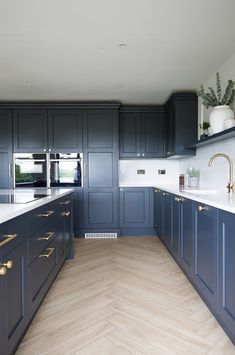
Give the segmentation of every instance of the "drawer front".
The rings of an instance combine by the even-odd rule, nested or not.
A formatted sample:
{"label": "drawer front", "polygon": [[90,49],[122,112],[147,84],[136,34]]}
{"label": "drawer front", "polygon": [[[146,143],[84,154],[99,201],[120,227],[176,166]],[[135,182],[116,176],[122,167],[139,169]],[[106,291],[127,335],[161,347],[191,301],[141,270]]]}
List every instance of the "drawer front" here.
{"label": "drawer front", "polygon": [[70,211],[71,209],[71,202],[72,204],[71,198],[71,194],[66,196],[65,196],[61,198],[56,201],[55,201],[57,209],[57,211],[60,213],[58,214],[63,214]]}
{"label": "drawer front", "polygon": [[38,233],[32,235],[28,240],[28,251],[29,249],[28,258],[28,265],[32,263],[41,253],[47,246],[56,237],[57,233],[54,223],[49,223],[41,229]]}
{"label": "drawer front", "polygon": [[51,273],[52,273],[56,266],[57,261],[56,250],[56,244],[55,239],[43,250],[35,261],[30,265],[29,270],[29,275],[30,295],[30,299],[31,303],[35,303],[38,304],[44,295],[46,291],[43,287]]}
{"label": "drawer front", "polygon": [[20,216],[10,220],[1,224],[0,225],[0,256],[1,256],[7,253],[11,250],[16,246],[26,239],[28,235],[27,230],[27,216],[28,215],[24,214]]}
{"label": "drawer front", "polygon": [[44,226],[49,223],[55,218],[56,214],[56,205],[54,201],[53,202],[42,206],[30,212],[29,217],[29,235],[32,235],[38,232],[38,230],[42,228]]}

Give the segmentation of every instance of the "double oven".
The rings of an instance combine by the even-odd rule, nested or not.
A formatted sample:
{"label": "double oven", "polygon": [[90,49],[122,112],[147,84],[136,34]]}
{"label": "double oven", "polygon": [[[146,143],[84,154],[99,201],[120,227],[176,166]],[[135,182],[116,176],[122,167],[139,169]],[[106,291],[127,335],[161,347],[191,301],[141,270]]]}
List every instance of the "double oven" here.
{"label": "double oven", "polygon": [[46,188],[55,187],[82,187],[82,154],[78,153],[15,153],[13,156],[13,165],[14,167],[13,172],[14,188],[21,187],[48,187]]}

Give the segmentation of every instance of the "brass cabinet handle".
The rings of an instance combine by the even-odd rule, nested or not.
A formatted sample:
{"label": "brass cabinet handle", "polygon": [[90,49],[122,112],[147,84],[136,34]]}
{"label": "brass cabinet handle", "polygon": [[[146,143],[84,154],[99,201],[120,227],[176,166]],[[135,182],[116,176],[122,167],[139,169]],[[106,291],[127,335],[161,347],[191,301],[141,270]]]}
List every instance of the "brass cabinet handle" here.
{"label": "brass cabinet handle", "polygon": [[61,205],[68,205],[72,202],[69,200],[65,201],[60,202]]}
{"label": "brass cabinet handle", "polygon": [[159,189],[155,189],[155,192],[158,193],[161,191]]}
{"label": "brass cabinet handle", "polygon": [[6,238],[1,242],[0,243],[0,247],[9,242],[17,237],[17,234],[6,234],[8,235],[3,235],[3,238]]}
{"label": "brass cabinet handle", "polygon": [[2,264],[2,266],[7,268],[8,269],[12,269],[14,266],[14,262],[11,260],[7,261],[7,262]]}
{"label": "brass cabinet handle", "polygon": [[5,266],[1,266],[0,269],[0,276],[5,276],[7,273],[7,268]]}
{"label": "brass cabinet handle", "polygon": [[178,202],[180,202],[180,198],[179,197],[175,197],[175,201]]}
{"label": "brass cabinet handle", "polygon": [[55,213],[55,211],[49,210],[51,211],[47,211],[44,213],[39,214],[36,216],[41,217],[48,217]]}
{"label": "brass cabinet handle", "polygon": [[204,206],[199,205],[198,207],[198,211],[205,211],[206,209],[206,207]]}
{"label": "brass cabinet handle", "polygon": [[49,252],[47,253],[42,254],[38,257],[44,257],[49,258],[53,252],[54,252],[55,248],[48,248],[45,250]]}
{"label": "brass cabinet handle", "polygon": [[48,232],[44,234],[46,235],[38,238],[36,239],[40,241],[42,240],[46,240],[47,241],[51,239],[54,235],[56,233],[52,232]]}
{"label": "brass cabinet handle", "polygon": [[70,214],[69,210],[68,212],[63,212],[62,211],[61,216],[66,216],[67,218]]}

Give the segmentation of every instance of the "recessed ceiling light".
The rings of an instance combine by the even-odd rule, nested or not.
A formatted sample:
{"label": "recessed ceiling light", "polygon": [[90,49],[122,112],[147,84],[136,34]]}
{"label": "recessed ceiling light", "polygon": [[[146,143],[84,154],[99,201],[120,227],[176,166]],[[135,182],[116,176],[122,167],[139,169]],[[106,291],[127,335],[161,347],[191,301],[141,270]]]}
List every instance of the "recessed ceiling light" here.
{"label": "recessed ceiling light", "polygon": [[118,44],[118,47],[122,48],[127,47],[127,44],[123,42],[122,42]]}
{"label": "recessed ceiling light", "polygon": [[34,86],[32,83],[26,83],[25,86],[30,89]]}
{"label": "recessed ceiling light", "polygon": [[116,87],[121,88],[125,86],[121,83],[117,84],[116,83]]}

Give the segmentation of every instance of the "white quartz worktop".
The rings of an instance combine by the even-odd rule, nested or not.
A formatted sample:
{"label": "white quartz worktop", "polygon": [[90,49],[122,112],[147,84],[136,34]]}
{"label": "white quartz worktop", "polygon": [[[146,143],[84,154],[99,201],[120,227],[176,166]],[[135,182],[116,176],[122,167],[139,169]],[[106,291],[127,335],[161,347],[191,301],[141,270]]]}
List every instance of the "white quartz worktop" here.
{"label": "white quartz worktop", "polygon": [[[120,185],[119,188],[130,187],[151,187],[163,190],[170,193],[186,198],[196,201],[202,204],[206,204],[222,210],[224,210],[235,214],[235,192],[231,195],[227,193],[226,188],[222,190],[217,190],[212,188],[210,189],[201,187],[198,189],[191,189],[186,186],[184,187],[185,191],[179,189],[179,185],[137,185]],[[200,194],[200,190],[202,191]]]}
{"label": "white quartz worktop", "polygon": [[26,188],[24,189],[0,189],[0,195],[13,194],[17,194],[20,198],[22,195],[22,202],[26,197],[33,198],[34,194],[45,194],[48,196],[27,203],[7,204],[9,203],[0,204],[0,223],[2,223],[32,210],[66,195],[73,192],[73,189],[68,189],[54,188],[50,189],[42,188]]}

